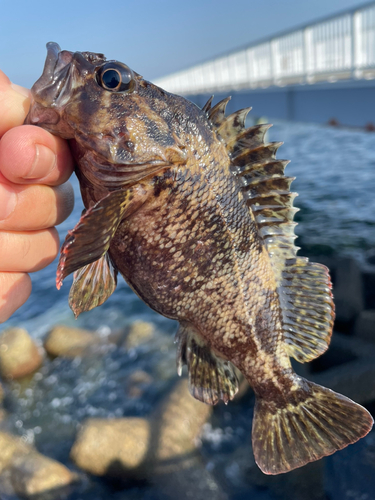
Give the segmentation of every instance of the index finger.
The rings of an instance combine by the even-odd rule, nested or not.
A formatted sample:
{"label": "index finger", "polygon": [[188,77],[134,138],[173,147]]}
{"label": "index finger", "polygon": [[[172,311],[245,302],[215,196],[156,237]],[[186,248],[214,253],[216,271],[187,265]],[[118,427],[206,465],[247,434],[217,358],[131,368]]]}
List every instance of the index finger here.
{"label": "index finger", "polygon": [[39,184],[58,185],[63,183],[70,177],[74,166],[67,141],[53,135],[39,127],[29,125],[20,127],[23,123],[28,112],[30,104],[30,92],[25,88],[12,84],[7,76],[0,70],[0,181],[5,179],[15,184]]}
{"label": "index finger", "polygon": [[0,108],[1,112],[0,127],[0,138],[10,129],[18,125],[22,125],[28,112],[30,105],[30,92],[26,89],[17,85],[12,84],[8,77],[0,70]]}

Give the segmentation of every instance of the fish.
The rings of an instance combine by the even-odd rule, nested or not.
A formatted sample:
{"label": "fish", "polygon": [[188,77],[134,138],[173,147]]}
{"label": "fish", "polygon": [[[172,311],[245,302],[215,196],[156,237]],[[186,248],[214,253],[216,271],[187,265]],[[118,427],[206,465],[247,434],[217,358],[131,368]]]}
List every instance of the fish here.
{"label": "fish", "polygon": [[43,73],[31,89],[32,103],[25,123],[37,125],[69,141],[74,158],[85,210],[75,228],[69,232],[62,246],[57,273],[58,289],[67,275],[75,273],[68,301],[76,316],[102,304],[115,290],[119,272],[138,296],[155,311],[180,323],[177,333],[177,371],[181,375],[183,366],[187,366],[189,389],[194,398],[211,405],[232,400],[237,392],[240,372],[254,390],[256,400],[252,428],[252,446],[257,465],[266,474],[284,473],[331,454],[364,437],[372,427],[373,419],[367,410],[346,397],[305,379],[293,372],[290,357],[302,363],[311,361],[325,352],[330,342],[334,319],[334,306],[330,276],[327,267],[297,255],[293,201],[296,195],[289,189],[294,178],[283,174],[288,161],[275,158],[281,142],[266,142],[265,137],[270,125],[260,124],[246,128],[245,121],[251,107],[226,114],[229,97],[212,106],[212,98],[201,108],[183,97],[169,93],[146,80],[122,62],[106,59],[102,53],[62,51],[56,43],[49,42]]}

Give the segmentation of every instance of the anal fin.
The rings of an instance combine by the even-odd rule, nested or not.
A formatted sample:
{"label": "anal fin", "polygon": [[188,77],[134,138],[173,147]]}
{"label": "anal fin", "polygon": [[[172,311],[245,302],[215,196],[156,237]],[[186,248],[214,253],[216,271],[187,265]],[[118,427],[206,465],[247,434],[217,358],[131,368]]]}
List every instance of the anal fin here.
{"label": "anal fin", "polygon": [[74,273],[74,280],[69,293],[69,305],[77,319],[80,313],[88,311],[104,303],[114,291],[117,285],[117,271],[113,266],[107,252],[101,258],[96,261],[81,268]]}
{"label": "anal fin", "polygon": [[216,405],[221,398],[225,403],[233,399],[238,390],[238,382],[234,367],[230,362],[219,357],[213,353],[211,349],[197,332],[190,326],[180,326],[176,336],[176,342],[178,342],[177,359],[177,371],[180,376],[183,364],[187,364],[189,379],[189,390],[193,397],[207,404]]}

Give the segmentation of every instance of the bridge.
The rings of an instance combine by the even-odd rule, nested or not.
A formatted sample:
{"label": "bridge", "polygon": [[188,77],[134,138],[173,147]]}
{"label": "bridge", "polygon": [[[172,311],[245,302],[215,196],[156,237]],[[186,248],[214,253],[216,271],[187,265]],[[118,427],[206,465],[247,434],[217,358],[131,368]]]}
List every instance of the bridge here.
{"label": "bridge", "polygon": [[[250,101],[259,114],[266,114],[270,117],[322,122],[334,119],[345,124],[362,126],[368,122],[375,122],[375,1],[364,5],[249,45],[159,79],[155,83],[168,91],[186,96],[201,105],[206,97],[213,93],[218,97],[231,93],[236,104],[248,105]],[[304,110],[299,106],[305,99]],[[306,99],[310,101],[311,106],[306,106]]]}

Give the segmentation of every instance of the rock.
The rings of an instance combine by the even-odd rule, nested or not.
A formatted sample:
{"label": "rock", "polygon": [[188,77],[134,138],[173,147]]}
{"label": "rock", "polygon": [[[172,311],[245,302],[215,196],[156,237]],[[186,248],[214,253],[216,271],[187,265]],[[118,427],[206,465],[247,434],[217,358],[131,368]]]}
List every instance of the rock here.
{"label": "rock", "polygon": [[43,358],[38,348],[26,330],[19,328],[10,328],[3,333],[0,337],[0,373],[4,378],[15,379],[23,377],[32,373],[41,366]]}
{"label": "rock", "polygon": [[375,309],[375,266],[371,266],[371,268],[366,268],[363,274],[364,285],[365,301],[365,309]]}
{"label": "rock", "polygon": [[375,342],[375,309],[370,310],[365,310],[360,313],[356,320],[354,327],[354,334],[358,337],[371,342]]}
{"label": "rock", "polygon": [[195,440],[199,434],[202,426],[211,414],[212,407],[199,402],[192,397],[188,390],[187,379],[178,382],[149,420],[142,418],[125,418],[109,420],[97,419],[89,419],[83,424],[71,451],[71,457],[77,466],[88,472],[100,476],[110,476],[122,479],[134,477],[152,477],[157,473],[171,472],[185,468],[190,468],[197,460]]}
{"label": "rock", "polygon": [[[173,473],[161,475],[154,478],[156,491],[161,493],[159,497],[157,494],[156,498],[172,500],[227,500],[234,497],[228,495],[223,488],[222,484],[218,483],[213,474],[205,468],[205,466],[200,460],[196,460],[194,464],[188,468],[176,469]],[[247,497],[240,497],[244,499],[253,498],[259,498],[255,491],[254,495]]]}
{"label": "rock", "polygon": [[375,354],[375,347],[373,343],[370,343],[357,338],[339,334],[335,332],[332,338],[331,346],[326,353],[312,363],[319,363],[320,369],[308,376],[312,381],[327,387],[348,397],[361,404],[370,402],[375,400],[375,366],[374,362]]}
{"label": "rock", "polygon": [[45,340],[44,345],[45,349],[49,355],[56,357],[60,356],[63,357],[72,358],[84,355],[88,348],[92,347],[101,343],[102,341],[101,337],[94,332],[78,328],[74,328],[63,325],[56,325],[50,332]]}
{"label": "rock", "polygon": [[[203,425],[211,415],[212,411],[212,407],[198,401],[190,395],[187,378],[177,381],[172,391],[165,399],[157,410],[152,418],[152,429],[158,434],[153,439],[157,439],[153,451],[153,460],[159,472],[164,472],[164,468],[171,469],[177,465],[177,469],[183,467],[181,458],[185,456],[189,462],[189,457],[196,451],[196,445],[195,441],[199,434]],[[164,467],[163,462],[169,464]]]}
{"label": "rock", "polygon": [[26,444],[20,437],[11,435],[5,432],[0,432],[0,464],[1,484],[4,477],[6,476],[15,493],[23,497],[27,497],[66,486],[76,481],[77,476],[70,471],[64,466],[58,462],[42,455],[35,450],[32,446]]}
{"label": "rock", "polygon": [[3,500],[7,500],[9,499],[14,500],[18,500],[16,496],[13,488],[10,481],[10,475],[8,470],[7,469],[4,473],[0,473],[0,499]]}
{"label": "rock", "polygon": [[128,380],[128,396],[135,398],[139,398],[143,395],[145,388],[153,382],[153,378],[146,372],[142,370],[137,370],[131,374]]}
{"label": "rock", "polygon": [[132,384],[147,384],[147,385],[152,383],[153,379],[148,373],[142,370],[136,370],[131,374],[129,378],[129,382]]}
{"label": "rock", "polygon": [[178,381],[151,418],[152,442],[150,457],[150,469],[153,473],[148,475],[159,491],[168,498],[204,500],[227,500],[228,496],[211,472],[207,470],[197,449],[196,441],[201,431],[203,425],[211,415],[212,407],[196,400],[190,395],[187,380],[183,379]]}
{"label": "rock", "polygon": [[0,473],[7,467],[10,465],[16,456],[23,455],[27,454],[31,452],[32,448],[24,443],[21,438],[9,434],[5,432],[0,432]]}
{"label": "rock", "polygon": [[36,452],[31,453],[17,457],[10,467],[10,477],[11,483],[14,489],[15,493],[23,497],[31,497],[31,496],[60,489],[69,486],[77,480],[77,476],[70,471],[70,470],[60,463]]}
{"label": "rock", "polygon": [[128,335],[127,335],[123,345],[124,348],[127,349],[135,348],[149,341],[153,337],[155,329],[154,324],[142,321],[135,321],[131,326]]}
{"label": "rock", "polygon": [[150,439],[150,429],[149,422],[142,418],[123,418],[114,420],[90,419],[84,423],[71,452],[71,458],[77,466],[86,471],[99,476],[105,475],[123,478],[125,473],[129,476],[139,467],[146,457]]}
{"label": "rock", "polygon": [[237,488],[242,492],[250,489],[247,494],[239,497],[245,499],[257,498],[261,489],[265,494],[261,498],[272,500],[280,499],[297,500],[327,500],[324,488],[324,460],[319,460],[287,473],[273,476],[262,473],[255,461],[251,448],[250,440],[236,450],[231,455],[226,455],[224,459],[225,467],[223,472],[232,485]]}
{"label": "rock", "polygon": [[335,275],[336,277],[333,292],[335,300],[336,310],[336,324],[348,323],[354,320],[357,315],[364,309],[364,289],[361,271],[357,262],[351,258],[343,258],[338,261]]}
{"label": "rock", "polygon": [[373,430],[365,438],[333,455],[326,458],[327,467],[326,476],[326,487],[328,498],[332,500],[370,500],[374,499],[375,485],[375,434]]}

